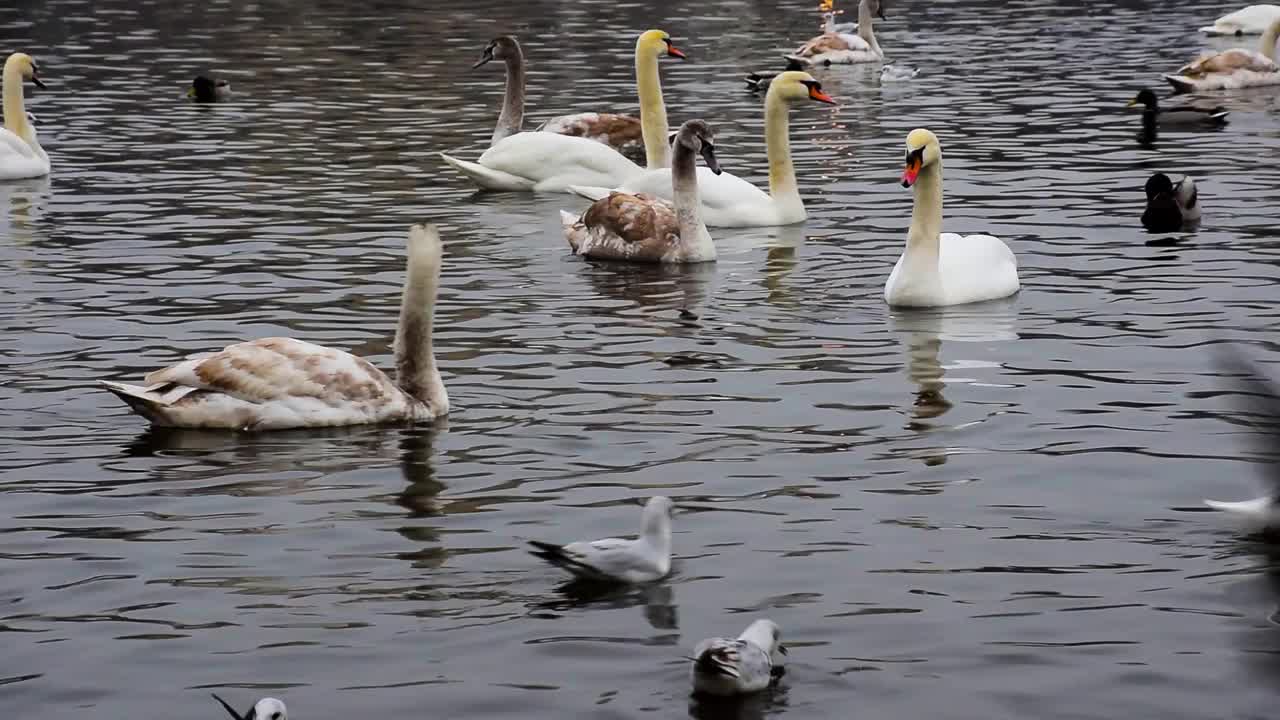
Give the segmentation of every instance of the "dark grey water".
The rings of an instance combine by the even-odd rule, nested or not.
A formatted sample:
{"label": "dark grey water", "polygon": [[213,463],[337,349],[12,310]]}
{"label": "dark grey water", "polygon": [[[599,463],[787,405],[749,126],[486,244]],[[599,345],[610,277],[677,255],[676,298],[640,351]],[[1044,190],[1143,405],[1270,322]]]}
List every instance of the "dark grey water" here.
{"label": "dark grey water", "polygon": [[[442,149],[473,158],[490,132],[502,86],[498,69],[466,70],[492,34],[517,31],[531,58],[532,120],[571,110],[633,108],[632,38],[650,25],[669,29],[691,60],[662,63],[672,120],[701,117],[718,124],[723,166],[764,181],[760,102],[740,92],[738,76],[813,33],[813,2],[283,2],[139,3],[123,0],[20,1],[0,9],[2,45],[35,53],[51,88],[28,101],[54,165],[53,178],[0,185],[0,438],[0,715],[17,718],[219,718],[211,688],[245,706],[264,693],[284,697],[297,720],[344,718],[907,717],[1165,718],[1269,717],[1280,695],[1280,553],[1243,542],[1199,500],[1251,496],[1256,470],[1204,344],[1221,339],[1264,342],[1257,355],[1274,360],[1280,226],[1280,95],[1272,89],[1222,96],[1233,123],[1222,132],[1167,134],[1145,149],[1122,103],[1204,46],[1194,28],[1232,6],[1189,2],[892,2],[877,33],[892,59],[924,67],[918,82],[881,89],[872,65],[819,73],[842,107],[800,107],[792,114],[800,176],[813,218],[802,228],[714,232],[722,253],[714,267],[664,271],[591,265],[567,254],[555,210],[583,206],[572,197],[476,195],[436,159]],[[273,333],[333,344],[388,363],[407,225],[424,218],[442,222],[447,245],[438,342],[456,412],[438,428],[235,435],[152,432],[91,381],[132,378],[183,355]],[[911,195],[897,184],[904,135],[918,125],[936,130],[945,146],[948,230],[995,232],[1019,253],[1025,289],[1012,303],[974,310],[890,313],[879,295],[908,227]],[[557,592],[562,578],[522,552],[520,538],[571,539],[634,531],[640,498],[659,492],[678,498],[676,575],[662,586],[579,603]],[[779,691],[734,709],[691,707],[683,655],[704,635],[734,633],[760,613],[776,619],[792,647],[792,670]],[[1139,223],[1144,178],[1156,169],[1195,174],[1207,212],[1201,231],[1170,247],[1149,247]],[[235,103],[196,108],[182,101],[183,85],[208,66],[233,80]]]}

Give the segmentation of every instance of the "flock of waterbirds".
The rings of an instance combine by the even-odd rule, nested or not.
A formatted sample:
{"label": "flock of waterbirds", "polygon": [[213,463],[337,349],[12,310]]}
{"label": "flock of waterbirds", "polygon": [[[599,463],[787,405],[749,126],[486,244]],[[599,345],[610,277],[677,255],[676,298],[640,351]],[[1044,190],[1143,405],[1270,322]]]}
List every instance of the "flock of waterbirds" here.
{"label": "flock of waterbirds", "polygon": [[[872,29],[875,17],[886,21],[883,0],[859,0],[857,23],[839,23],[831,0],[823,0],[821,33],[786,56],[784,69],[747,75],[747,89],[764,92],[769,192],[721,169],[711,124],[692,118],[670,133],[659,74],[660,57],[686,58],[661,29],[642,32],[634,49],[640,116],[585,111],[550,119],[533,131],[523,130],[526,61],[516,38],[502,35],[487,44],[474,68],[499,60],[506,68],[506,94],[489,147],[474,163],[441,153],[444,161],[480,187],[493,190],[570,192],[593,201],[584,212],[562,212],[563,231],[574,254],[633,262],[688,263],[715,261],[715,245],[706,227],[784,226],[807,218],[791,159],[788,108],[806,101],[835,104],[808,68],[886,60]],[[141,386],[103,380],[102,385],[155,425],[248,431],[395,422],[428,422],[449,412],[449,399],[434,356],[431,331],[444,249],[436,226],[415,225],[409,229],[407,270],[394,348],[395,380],[357,355],[291,338],[274,337],[235,344],[150,373]],[[940,139],[926,128],[907,135],[902,185],[914,188],[914,206],[905,250],[886,281],[885,300],[895,307],[940,307],[1008,297],[1020,290],[1016,257],[1004,242],[992,236],[942,233],[942,156]],[[653,583],[670,574],[673,500],[657,495],[644,505],[639,536],[557,544],[531,540],[531,553],[584,581],[620,584]],[[1180,93],[1280,84],[1274,48],[1280,32],[1280,5],[1253,5],[1220,18],[1201,31],[1217,35],[1262,34],[1259,51],[1238,48],[1203,55],[1164,78]],[[703,639],[690,657],[692,685],[697,693],[728,697],[767,689],[782,673],[785,650],[778,625],[763,617],[752,622],[740,636]],[[23,82],[45,89],[34,57],[14,52],[3,70],[4,129],[0,131],[0,181],[48,175],[51,161],[39,143],[34,117],[24,109]],[[1158,173],[1148,178],[1143,225],[1158,231],[1178,230],[1202,216],[1193,180]],[[1223,350],[1223,366],[1240,381],[1250,423],[1267,432],[1269,452],[1280,429],[1280,389],[1262,378],[1243,357]],[[1228,114],[1220,108],[1162,107],[1154,91],[1142,89],[1129,105],[1143,105],[1143,130],[1152,136],[1160,126],[1222,126]],[[1253,530],[1280,529],[1280,471],[1271,493],[1247,502],[1204,501],[1211,507],[1243,517]],[[215,699],[237,720],[287,720],[284,702],[265,697],[243,714],[215,694]],[[223,102],[232,96],[227,80],[200,75],[187,92],[194,102]],[[910,81],[920,69],[883,64],[881,82]]]}

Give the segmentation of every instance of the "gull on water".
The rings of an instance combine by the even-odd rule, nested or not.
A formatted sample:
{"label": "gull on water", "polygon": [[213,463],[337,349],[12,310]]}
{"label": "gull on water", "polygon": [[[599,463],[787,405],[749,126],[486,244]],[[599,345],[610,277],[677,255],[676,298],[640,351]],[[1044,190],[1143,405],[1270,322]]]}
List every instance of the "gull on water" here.
{"label": "gull on water", "polygon": [[[1280,425],[1280,387],[1257,371],[1253,364],[1234,351],[1227,351],[1223,346],[1220,352],[1220,366],[1235,376],[1236,392],[1243,398],[1242,409],[1247,415],[1246,424],[1259,430],[1254,439],[1260,453],[1275,453]],[[1264,496],[1244,501],[1229,501],[1203,500],[1211,508],[1231,514],[1242,520],[1249,529],[1255,531],[1280,531],[1280,466],[1273,460],[1266,465],[1264,479],[1269,491]]]}
{"label": "gull on water", "polygon": [[284,702],[275,698],[266,697],[257,701],[254,706],[243,715],[234,710],[228,703],[216,694],[211,694],[232,717],[238,720],[287,720],[287,712]]}
{"label": "gull on water", "polygon": [[729,696],[757,692],[768,687],[776,676],[781,674],[786,650],[780,641],[780,630],[772,620],[762,619],[754,622],[737,638],[712,638],[703,640],[695,647],[691,675],[695,692],[721,696]]}
{"label": "gull on water", "polygon": [[668,497],[656,496],[647,501],[643,511],[640,536],[635,539],[608,538],[594,541],[581,541],[560,545],[531,540],[532,554],[568,571],[577,577],[595,581],[633,583],[651,582],[666,576],[670,569],[671,537],[671,516],[674,510],[674,503]]}
{"label": "gull on water", "polygon": [[882,82],[894,82],[907,81],[916,77],[920,72],[919,68],[914,68],[907,66],[901,66],[889,64],[882,65],[880,78]]}

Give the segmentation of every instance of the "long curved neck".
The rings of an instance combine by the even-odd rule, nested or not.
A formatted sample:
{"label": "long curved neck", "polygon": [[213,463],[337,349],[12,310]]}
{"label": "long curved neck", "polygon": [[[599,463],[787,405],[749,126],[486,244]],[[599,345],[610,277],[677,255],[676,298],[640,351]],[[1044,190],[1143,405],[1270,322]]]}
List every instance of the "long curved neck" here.
{"label": "long curved neck", "polygon": [[1280,39],[1280,18],[1278,18],[1270,24],[1264,33],[1260,42],[1260,52],[1274,62],[1277,59],[1276,54],[1276,48],[1277,40]]}
{"label": "long curved neck", "polygon": [[858,24],[858,35],[870,45],[873,51],[878,54],[883,55],[882,51],[874,35],[873,28],[873,18],[869,4],[866,0],[862,0],[859,5]]}
{"label": "long curved neck", "polygon": [[30,137],[29,127],[24,105],[23,77],[21,72],[16,64],[12,65],[6,64],[3,74],[3,115],[4,127],[25,140]]}
{"label": "long curved neck", "polygon": [[791,151],[789,137],[789,105],[781,95],[779,84],[772,84],[766,98],[765,115],[766,149],[768,161],[770,194],[776,203],[796,206],[803,213],[803,202],[799,193]]}
{"label": "long curved neck", "polygon": [[403,391],[439,412],[448,410],[447,394],[435,360],[432,340],[434,307],[437,297],[440,268],[439,250],[432,252],[428,239],[414,237],[409,245],[409,261],[395,343],[396,383]]}
{"label": "long curved neck", "polygon": [[682,241],[688,242],[706,232],[700,216],[700,204],[697,186],[696,160],[694,151],[685,144],[677,139],[672,165],[673,201]]}
{"label": "long curved neck", "polygon": [[638,44],[635,59],[636,79],[639,98],[641,126],[648,170],[670,167],[671,162],[668,137],[669,127],[659,74],[659,61],[654,53]]}
{"label": "long curved neck", "polygon": [[510,135],[520,132],[522,128],[526,88],[526,71],[525,62],[522,52],[517,51],[515,56],[506,59],[506,82],[503,104],[491,141],[491,145]]}
{"label": "long curved neck", "polygon": [[935,162],[923,168],[919,172],[914,188],[914,200],[911,224],[908,233],[905,256],[932,262],[936,267],[943,213],[942,162],[940,158]]}

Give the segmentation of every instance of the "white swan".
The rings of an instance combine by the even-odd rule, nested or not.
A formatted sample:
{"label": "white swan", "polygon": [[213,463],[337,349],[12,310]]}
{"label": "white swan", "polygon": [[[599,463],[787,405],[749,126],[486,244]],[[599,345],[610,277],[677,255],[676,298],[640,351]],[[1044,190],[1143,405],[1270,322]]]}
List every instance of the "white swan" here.
{"label": "white swan", "polygon": [[667,174],[673,186],[673,203],[653,195],[615,192],[595,201],[581,217],[562,211],[561,216],[566,237],[574,253],[588,257],[638,262],[691,263],[711,261],[716,258],[716,249],[699,213],[699,198],[696,156],[702,154],[710,171],[717,175],[721,172],[714,153],[714,133],[707,124],[699,120],[685,122],[676,136],[673,166]]}
{"label": "white swan", "polygon": [[[789,105],[806,99],[835,105],[835,101],[821,89],[821,84],[805,72],[790,71],[779,74],[770,84],[765,103],[765,127],[770,191],[766,193],[749,182],[729,173],[718,174],[699,168],[697,180],[702,219],[710,227],[751,227],[785,225],[804,221],[807,215],[797,184],[790,150],[789,131]],[[620,192],[649,194],[672,199],[673,186],[670,170],[647,170],[616,188]],[[610,191],[605,187],[574,185],[570,190],[592,200],[606,197]]]}
{"label": "white swan", "polygon": [[257,701],[251,709],[242,715],[234,710],[228,703],[216,694],[211,694],[235,720],[287,720],[287,710],[283,701],[269,697],[265,697]]}
{"label": "white swan", "polygon": [[38,65],[32,57],[24,53],[13,53],[5,62],[3,72],[3,115],[4,127],[0,129],[0,180],[12,180],[44,176],[50,172],[49,158],[39,143],[37,134],[24,105],[23,82],[28,79],[41,88],[45,87],[39,76]]}
{"label": "white swan", "polygon": [[342,351],[283,336],[233,344],[217,352],[194,357],[146,375],[146,388],[101,380],[102,385],[128,403],[133,410],[157,425],[178,427],[256,430],[428,421],[449,412],[449,400],[433,354],[432,327],[443,247],[435,225],[415,225],[409,230],[407,270],[395,343],[396,381],[363,359]]}
{"label": "white swan", "polygon": [[719,637],[706,639],[698,643],[694,650],[691,677],[695,692],[719,696],[731,696],[756,692],[766,689],[781,672],[787,652],[780,640],[780,630],[774,621],[762,619],[753,622],[736,639]]}
{"label": "white swan", "polygon": [[914,187],[914,206],[905,250],[897,262],[885,286],[885,299],[892,306],[925,307],[956,305],[995,299],[1012,295],[1020,289],[1016,258],[1003,241],[988,235],[964,236],[941,232],[943,216],[942,157],[939,141],[933,133],[925,129],[915,129],[908,135],[906,143],[906,165],[902,178],[903,187]]}
{"label": "white swan", "polygon": [[1280,35],[1280,16],[1270,23],[1262,37],[1257,51],[1240,48],[1230,49],[1222,52],[1205,54],[1179,69],[1176,74],[1163,76],[1179,92],[1203,91],[1241,88],[1280,84],[1280,66],[1276,61],[1276,43]]}
{"label": "white swan", "polygon": [[1217,18],[1211,26],[1200,27],[1200,32],[1211,35],[1234,35],[1259,34],[1263,33],[1271,23],[1280,18],[1280,5],[1270,4],[1255,4]]}
{"label": "white swan", "polygon": [[637,539],[606,538],[594,541],[580,541],[562,545],[530,540],[532,554],[566,570],[578,578],[600,582],[639,583],[652,582],[666,576],[670,570],[671,540],[671,517],[674,512],[674,505],[670,498],[656,495],[648,500],[643,510],[641,532]]}
{"label": "white swan", "polygon": [[[441,152],[442,159],[484,189],[551,192],[566,190],[571,185],[615,186],[642,172],[640,168],[612,148],[584,137],[537,131],[516,133],[502,138],[483,153],[477,162],[462,161]],[[636,43],[637,82],[641,101],[641,123],[648,167],[652,168],[669,167],[668,127],[658,74],[658,58],[662,55],[684,56],[672,46],[669,35],[661,30],[650,30],[641,34]]]}
{"label": "white swan", "polygon": [[[884,54],[874,35],[872,17],[876,16],[883,20],[886,19],[882,9],[881,0],[860,0],[856,34],[828,31],[808,41],[794,52],[791,56],[816,65],[846,64],[876,62],[883,60]],[[834,29],[833,20],[829,15],[827,25]]]}

